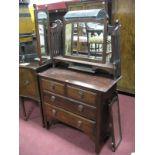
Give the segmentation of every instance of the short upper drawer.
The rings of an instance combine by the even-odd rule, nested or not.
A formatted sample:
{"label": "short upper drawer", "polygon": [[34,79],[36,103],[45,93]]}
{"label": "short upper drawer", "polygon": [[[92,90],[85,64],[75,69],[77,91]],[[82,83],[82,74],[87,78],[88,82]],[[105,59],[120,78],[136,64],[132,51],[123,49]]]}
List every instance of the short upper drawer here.
{"label": "short upper drawer", "polygon": [[88,106],[79,102],[76,102],[70,99],[68,99],[64,97],[50,93],[44,92],[43,95],[43,101],[50,104],[64,109],[69,111],[80,115],[90,119],[95,120],[96,118],[96,108],[91,106]]}
{"label": "short upper drawer", "polygon": [[89,104],[92,105],[96,106],[95,104],[97,96],[97,94],[90,91],[84,90],[77,87],[71,86],[67,86],[67,96],[73,98],[73,99],[77,99],[78,100]]}
{"label": "short upper drawer", "polygon": [[64,89],[65,91],[64,86],[64,84],[49,80],[42,79],[41,81],[43,90],[46,90],[56,93],[63,95],[64,95]]}
{"label": "short upper drawer", "polygon": [[46,113],[47,117],[50,117],[50,119],[56,119],[70,125],[79,129],[85,132],[93,134],[94,133],[95,125],[96,124],[95,121],[92,121],[77,115],[70,112],[64,110],[60,108],[54,106],[50,106],[46,104],[45,105],[46,109]]}

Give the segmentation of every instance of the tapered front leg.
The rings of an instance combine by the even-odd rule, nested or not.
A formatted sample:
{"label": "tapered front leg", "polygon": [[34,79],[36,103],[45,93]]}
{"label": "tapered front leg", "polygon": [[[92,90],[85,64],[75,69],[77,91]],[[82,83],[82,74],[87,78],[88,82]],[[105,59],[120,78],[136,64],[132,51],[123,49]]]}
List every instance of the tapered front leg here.
{"label": "tapered front leg", "polygon": [[46,121],[44,117],[44,113],[42,104],[43,103],[39,102],[40,111],[42,122],[43,129],[44,128],[46,128]]}
{"label": "tapered front leg", "polygon": [[96,142],[95,145],[95,149],[96,155],[99,155],[100,151],[100,146],[99,142]]}

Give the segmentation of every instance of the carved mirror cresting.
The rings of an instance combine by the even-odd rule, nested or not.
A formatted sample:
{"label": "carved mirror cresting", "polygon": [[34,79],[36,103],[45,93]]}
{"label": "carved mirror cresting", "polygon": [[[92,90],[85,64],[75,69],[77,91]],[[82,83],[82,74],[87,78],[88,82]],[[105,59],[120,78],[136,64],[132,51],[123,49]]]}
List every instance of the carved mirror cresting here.
{"label": "carved mirror cresting", "polygon": [[109,103],[110,110],[111,124],[112,140],[112,150],[115,151],[120,143],[122,139],[121,125],[120,118],[120,114],[119,103],[118,96],[115,96],[112,100],[110,104]]}

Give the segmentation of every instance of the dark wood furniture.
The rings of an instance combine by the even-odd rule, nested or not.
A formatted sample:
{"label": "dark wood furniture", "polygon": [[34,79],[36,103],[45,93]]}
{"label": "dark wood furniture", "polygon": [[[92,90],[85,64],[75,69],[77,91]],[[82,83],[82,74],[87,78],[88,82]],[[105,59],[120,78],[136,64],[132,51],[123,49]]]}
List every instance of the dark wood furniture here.
{"label": "dark wood furniture", "polygon": [[93,1],[94,0],[90,1],[81,1],[80,3],[78,2],[68,2],[66,3],[67,7],[68,12],[69,11],[74,10],[82,10],[97,9],[103,9],[107,10],[107,11],[111,22],[112,7],[112,0],[97,0]]}
{"label": "dark wood furniture", "polygon": [[[118,97],[116,89],[117,89],[117,83],[121,77],[119,38],[119,33],[120,25],[117,20],[114,26],[112,26],[107,23],[108,18],[105,10],[97,9],[98,10],[71,11],[65,14],[63,24],[59,21],[56,22],[55,26],[50,29],[51,52],[51,56],[53,64],[53,68],[47,70],[39,74],[41,96],[44,118],[45,125],[48,129],[50,122],[55,123],[57,120],[79,129],[89,136],[95,142],[95,149],[96,153],[99,153],[102,145],[110,135],[112,138],[112,144],[113,152],[117,148],[122,138],[121,133],[120,118]],[[72,45],[74,39],[73,34],[73,28],[85,27],[86,23],[93,25],[93,32],[98,32],[98,28],[101,27],[102,39],[102,51],[101,49],[100,59],[96,59],[96,57],[90,57],[90,49],[86,50],[86,55],[79,51],[76,55],[73,50]],[[107,60],[107,43],[108,37],[110,37],[111,56],[108,62]],[[64,39],[62,44],[62,40],[61,38],[62,34]],[[67,38],[65,37],[71,34],[71,37]],[[76,26],[73,24],[78,24],[81,26]],[[94,23],[99,25],[94,26]],[[69,34],[65,33],[69,31]]]}
{"label": "dark wood furniture", "polygon": [[[52,47],[51,52],[52,56],[53,64],[56,64],[58,62],[65,62],[69,64],[70,68],[79,70],[79,66],[81,70],[93,72],[96,72],[100,70],[107,72],[107,73],[112,75],[113,78],[118,78],[121,74],[121,68],[120,63],[121,65],[120,50],[119,42],[120,38],[120,25],[118,21],[118,19],[113,26],[109,25],[107,21],[108,19],[108,15],[106,11],[102,9],[95,9],[91,10],[85,10],[71,11],[67,12],[65,16],[64,15],[63,26],[63,49],[60,48],[61,44],[58,44],[54,47]],[[96,33],[97,33],[99,29],[101,33],[100,35],[93,36],[100,40],[100,44],[102,45],[99,52],[98,50],[97,52],[97,56],[93,54],[90,50],[89,46],[88,35],[86,35],[88,30],[85,25],[86,25],[92,29]],[[73,45],[75,36],[74,37],[74,32],[79,29],[81,30],[82,27],[83,29],[83,36],[81,33],[76,36],[79,38],[85,38],[86,42],[88,43],[87,48],[84,52],[80,50],[79,51],[78,45],[77,45],[77,49],[75,53]],[[62,28],[61,28],[60,24],[57,24],[57,28],[55,29],[51,29],[51,33],[53,33],[58,30],[59,30],[60,33]],[[59,40],[57,35],[54,39],[52,35],[50,40],[55,40],[55,39]],[[81,39],[77,39],[77,44],[79,43]],[[110,52],[108,50],[108,46],[110,46]],[[110,53],[110,57],[109,58],[109,53]],[[93,44],[95,43],[94,41]]]}
{"label": "dark wood furniture", "polygon": [[25,99],[30,99],[34,101],[34,102],[39,104],[41,116],[43,126],[45,126],[44,123],[43,118],[43,114],[41,101],[40,96],[40,92],[38,78],[38,74],[36,74],[42,71],[43,71],[51,66],[50,64],[46,65],[39,66],[38,64],[34,63],[30,63],[26,65],[20,64],[19,67],[19,94],[22,108],[25,120],[29,120],[28,119],[31,113],[31,110],[27,112],[25,106]]}
{"label": "dark wood furniture", "polygon": [[41,72],[47,69],[51,66],[51,61],[49,53],[50,45],[48,41],[49,33],[49,19],[47,9],[43,10],[37,10],[36,5],[34,5],[35,10],[34,11],[35,16],[36,34],[30,48],[30,46],[25,46],[22,51],[20,57],[21,57],[19,67],[19,95],[22,107],[25,120],[28,120],[31,110],[27,112],[25,107],[25,103],[24,100],[26,99],[30,99],[34,101],[39,104],[41,115],[43,127],[44,127],[44,125],[42,107],[40,96],[38,79],[38,75],[37,73]]}
{"label": "dark wood furniture", "polygon": [[[95,145],[95,150],[98,154],[102,145],[108,137],[112,134],[111,131],[110,122],[109,105],[113,99],[117,97],[116,84],[118,82],[119,78],[115,80],[104,77],[97,76],[92,74],[78,72],[60,68],[51,68],[39,74],[41,92],[43,108],[44,112],[44,116],[46,127],[48,127],[51,121],[58,120],[76,128],[82,131],[90,137],[94,141]],[[120,143],[120,138],[119,141]]]}
{"label": "dark wood furniture", "polygon": [[104,8],[105,5],[102,4],[102,2],[106,1],[108,6],[105,8],[108,8],[108,14],[110,19],[110,23],[114,23],[116,19],[120,19],[118,20],[121,21],[122,28],[121,26],[121,35],[124,38],[120,40],[120,47],[122,52],[121,55],[122,62],[121,63],[121,68],[123,78],[118,82],[118,89],[119,91],[128,93],[133,94],[135,93],[135,0],[128,0],[124,1],[120,0],[96,0],[94,1],[85,1],[78,3],[80,2],[68,2],[67,5],[68,11],[73,10],[78,10],[100,8]]}

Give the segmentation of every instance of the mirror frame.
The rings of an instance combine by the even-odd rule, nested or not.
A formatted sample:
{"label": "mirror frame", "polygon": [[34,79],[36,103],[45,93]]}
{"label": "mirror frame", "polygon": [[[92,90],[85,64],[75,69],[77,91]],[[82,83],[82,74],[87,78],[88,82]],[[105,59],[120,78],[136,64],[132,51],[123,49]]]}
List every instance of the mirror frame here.
{"label": "mirror frame", "polygon": [[38,13],[41,12],[45,12],[47,15],[47,36],[48,50],[46,52],[49,56],[50,54],[49,55],[51,47],[50,44],[50,30],[49,15],[48,9],[47,7],[44,9],[38,9],[36,4],[32,5],[34,6],[34,10],[35,24],[36,31],[37,45],[37,50],[38,56],[40,60],[39,61],[39,65],[42,65],[43,63],[41,49],[40,38],[39,31],[38,20],[37,16],[38,18]]}
{"label": "mirror frame", "polygon": [[[81,19],[69,21],[64,19],[63,22],[64,26],[63,31],[64,38],[63,39],[63,43],[64,47],[63,52],[63,57],[70,58],[70,59],[83,60],[91,62],[106,63],[106,57],[107,43],[107,28],[108,26],[106,18],[104,19],[97,20],[95,19],[91,19],[83,18],[85,19]],[[70,56],[66,56],[65,53],[65,45],[66,39],[65,41],[66,37],[66,25],[69,24],[78,23],[80,22],[84,23],[86,22],[90,22],[99,23],[104,25],[104,30],[103,32],[104,36],[104,40],[106,40],[106,41],[103,42],[103,50],[102,57],[102,61],[93,59],[78,57]],[[72,49],[72,40],[71,41],[71,51]],[[70,37],[72,38],[72,36]]]}
{"label": "mirror frame", "polygon": [[[116,94],[112,99],[110,102],[109,106],[110,114],[110,120],[111,124],[110,122],[110,127],[112,139],[112,151],[115,152],[115,151],[119,145],[122,139],[121,123],[120,116],[120,112],[119,103],[118,94]],[[118,123],[117,125],[118,127],[118,129],[117,129],[119,133],[117,134],[119,134],[117,138],[115,134],[115,123]],[[118,117],[116,118],[118,119],[117,122],[113,121],[115,120],[114,110],[115,112],[116,113]],[[113,110],[114,106],[117,106],[114,108],[117,108]]]}

